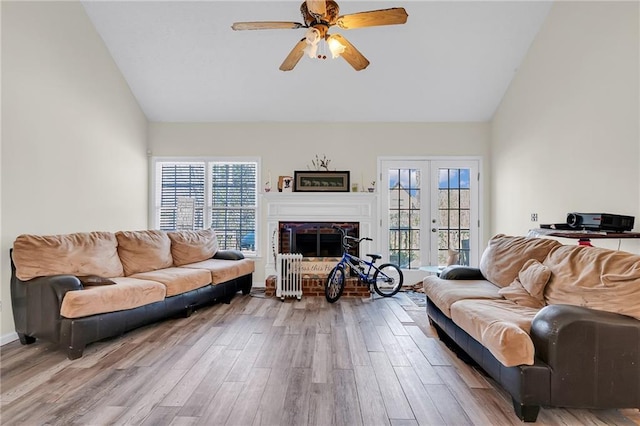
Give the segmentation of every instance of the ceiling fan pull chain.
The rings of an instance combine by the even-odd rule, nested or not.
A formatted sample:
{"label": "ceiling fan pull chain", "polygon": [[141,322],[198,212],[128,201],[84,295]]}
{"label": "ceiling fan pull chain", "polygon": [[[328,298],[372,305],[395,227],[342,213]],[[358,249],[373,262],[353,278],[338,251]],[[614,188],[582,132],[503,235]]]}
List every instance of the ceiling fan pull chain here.
{"label": "ceiling fan pull chain", "polygon": [[326,59],[326,43],[322,43],[320,49],[320,54],[318,54],[318,59]]}

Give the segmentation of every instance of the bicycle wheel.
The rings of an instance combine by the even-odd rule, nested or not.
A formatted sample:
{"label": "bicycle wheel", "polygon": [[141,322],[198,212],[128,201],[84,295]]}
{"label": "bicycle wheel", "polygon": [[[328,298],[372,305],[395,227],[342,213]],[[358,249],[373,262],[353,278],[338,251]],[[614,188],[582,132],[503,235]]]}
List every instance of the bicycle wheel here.
{"label": "bicycle wheel", "polygon": [[328,277],[327,283],[325,287],[325,295],[326,299],[329,303],[333,303],[338,300],[341,296],[343,292],[345,285],[345,272],[343,266],[337,266],[333,268]]}
{"label": "bicycle wheel", "polygon": [[384,297],[390,297],[396,294],[401,288],[403,281],[403,274],[399,267],[393,264],[383,264],[375,271],[373,278],[373,285],[375,292]]}

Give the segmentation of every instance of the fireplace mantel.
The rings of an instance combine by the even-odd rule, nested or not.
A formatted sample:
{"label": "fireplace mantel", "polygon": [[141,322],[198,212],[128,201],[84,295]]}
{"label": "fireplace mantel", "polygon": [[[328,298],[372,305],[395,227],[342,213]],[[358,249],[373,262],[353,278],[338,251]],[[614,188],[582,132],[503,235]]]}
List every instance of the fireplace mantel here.
{"label": "fireplace mantel", "polygon": [[273,253],[273,248],[278,252],[278,222],[283,221],[294,221],[325,222],[331,221],[360,222],[360,236],[367,236],[374,239],[373,245],[368,242],[363,242],[361,246],[361,253],[365,251],[375,249],[378,238],[378,229],[375,225],[377,221],[378,198],[376,193],[324,193],[320,192],[312,193],[285,193],[274,192],[262,194],[262,204],[266,214],[268,251],[266,266],[266,276],[275,275],[275,265]]}

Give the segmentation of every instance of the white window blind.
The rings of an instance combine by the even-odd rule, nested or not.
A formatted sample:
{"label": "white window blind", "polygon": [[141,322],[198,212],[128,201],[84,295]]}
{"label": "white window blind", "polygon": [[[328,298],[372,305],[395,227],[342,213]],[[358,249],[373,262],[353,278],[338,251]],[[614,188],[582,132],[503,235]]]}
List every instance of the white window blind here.
{"label": "white window blind", "polygon": [[255,250],[256,211],[257,201],[257,163],[232,163],[214,162],[210,164],[211,178],[211,192],[212,196],[211,225],[217,231],[221,246],[227,248],[237,248],[251,251]]}

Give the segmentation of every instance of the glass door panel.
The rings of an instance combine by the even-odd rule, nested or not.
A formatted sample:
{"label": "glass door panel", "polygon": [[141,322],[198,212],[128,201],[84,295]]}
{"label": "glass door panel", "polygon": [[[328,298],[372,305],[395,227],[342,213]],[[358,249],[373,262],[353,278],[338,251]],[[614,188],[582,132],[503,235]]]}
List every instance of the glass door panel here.
{"label": "glass door panel", "polygon": [[478,225],[477,162],[436,161],[432,162],[432,172],[437,180],[437,202],[432,210],[434,220],[432,220],[432,233],[437,234],[437,243],[432,242],[432,248],[437,254],[431,261],[440,266],[445,266],[452,263],[463,265],[477,264],[477,252],[471,248],[477,247]]}
{"label": "glass door panel", "polygon": [[389,258],[391,262],[399,265],[403,268],[410,268],[419,266],[421,257],[420,248],[421,218],[421,173],[420,169],[402,168],[392,168],[388,170],[387,188],[389,224],[388,228],[389,242]]}

